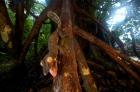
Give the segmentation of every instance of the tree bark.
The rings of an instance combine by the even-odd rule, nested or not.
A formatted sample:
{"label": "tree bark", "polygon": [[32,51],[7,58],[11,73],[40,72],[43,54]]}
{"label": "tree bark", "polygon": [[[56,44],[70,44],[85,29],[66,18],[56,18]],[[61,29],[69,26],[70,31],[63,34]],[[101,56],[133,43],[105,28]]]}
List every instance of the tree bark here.
{"label": "tree bark", "polygon": [[19,56],[22,48],[21,44],[22,46],[22,40],[24,28],[24,0],[20,0],[16,2],[18,3],[14,6],[16,6],[16,21],[15,30],[14,34],[15,32],[14,37],[14,44],[15,42],[14,46],[15,45],[14,47],[16,48],[16,54],[18,58]]}
{"label": "tree bark", "polygon": [[58,33],[60,37],[60,57],[58,61],[60,61],[60,63],[58,75],[54,80],[53,89],[54,87],[54,92],[81,92],[81,90],[78,74],[76,58],[74,48],[74,36],[72,30],[72,18],[71,14],[72,14],[71,9],[71,7],[72,9],[70,0],[62,0],[62,6],[61,19],[62,29],[58,31]]}
{"label": "tree bark", "polygon": [[140,82],[140,77],[137,73],[132,70],[126,62],[133,62],[131,61],[124,56],[126,55],[123,55],[115,51],[113,48],[102,41],[98,39],[94,36],[86,32],[75,26],[75,31],[76,29],[75,33],[83,38],[87,40],[93,44],[99,47],[100,48],[113,59],[117,62],[115,63],[117,63],[124,69],[134,78],[139,82]]}
{"label": "tree bark", "polygon": [[0,34],[3,41],[8,48],[13,48],[13,41],[12,37],[13,27],[12,23],[8,15],[8,13],[5,2],[4,0],[0,0],[0,7],[1,5],[0,10],[0,19],[1,17],[0,22]]}
{"label": "tree bark", "polygon": [[75,49],[76,57],[78,64],[78,68],[80,72],[81,77],[82,77],[84,89],[87,91],[85,92],[98,92],[97,89],[97,87],[94,80],[92,74],[91,76],[91,72],[87,64],[87,62],[82,51],[81,50],[79,45],[77,41],[75,39]]}
{"label": "tree bark", "polygon": [[59,2],[62,0],[51,0],[51,2],[49,6],[44,9],[37,19],[36,19],[34,24],[32,28],[30,33],[29,34],[29,35],[26,40],[25,39],[24,45],[19,58],[19,62],[23,62],[27,53],[28,50],[31,43],[35,37],[39,32],[43,22],[44,21],[48,18],[47,13],[48,15],[48,11],[52,11],[50,10],[54,11],[52,10],[59,11],[59,8],[57,7],[59,7],[61,3]]}
{"label": "tree bark", "polygon": [[[118,45],[121,49],[124,54],[127,54],[125,50],[124,45],[120,40],[119,38],[115,37],[114,36],[104,25],[103,27],[103,23],[99,21],[94,17],[89,15],[87,12],[82,9],[81,9],[76,5],[74,3],[74,8],[75,12],[77,12],[83,14],[85,16],[86,16],[97,24],[97,28],[98,26],[102,32],[106,33],[109,37],[105,37],[108,38],[107,40],[113,39]],[[109,44],[111,45],[110,41]],[[98,29],[97,31],[99,31]]]}

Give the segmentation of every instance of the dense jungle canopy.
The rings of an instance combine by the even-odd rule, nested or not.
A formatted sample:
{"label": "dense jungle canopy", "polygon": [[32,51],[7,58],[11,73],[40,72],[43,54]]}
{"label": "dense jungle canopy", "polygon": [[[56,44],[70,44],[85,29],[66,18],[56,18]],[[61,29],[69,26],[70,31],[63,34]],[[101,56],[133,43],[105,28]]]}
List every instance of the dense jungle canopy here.
{"label": "dense jungle canopy", "polygon": [[0,92],[140,92],[140,24],[140,4],[139,0],[0,0]]}

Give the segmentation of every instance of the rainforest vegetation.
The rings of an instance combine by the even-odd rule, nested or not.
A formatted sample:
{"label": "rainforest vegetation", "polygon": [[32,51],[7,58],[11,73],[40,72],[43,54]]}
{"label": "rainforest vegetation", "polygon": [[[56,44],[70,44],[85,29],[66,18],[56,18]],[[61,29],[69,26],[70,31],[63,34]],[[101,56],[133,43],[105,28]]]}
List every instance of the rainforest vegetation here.
{"label": "rainforest vegetation", "polygon": [[139,0],[0,0],[0,92],[140,92],[140,24],[140,4]]}

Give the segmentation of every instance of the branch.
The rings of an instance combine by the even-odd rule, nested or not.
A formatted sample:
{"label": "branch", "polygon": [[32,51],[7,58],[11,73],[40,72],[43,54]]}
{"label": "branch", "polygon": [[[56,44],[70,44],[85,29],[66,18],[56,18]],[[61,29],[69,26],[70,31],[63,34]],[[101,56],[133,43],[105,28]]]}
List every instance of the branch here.
{"label": "branch", "polygon": [[107,33],[110,38],[114,39],[124,53],[126,54],[126,51],[125,51],[123,43],[119,40],[119,38],[112,36],[112,34],[107,28],[103,26],[103,24],[98,21],[95,17],[91,16],[85,11],[82,9],[81,9],[75,5],[74,4],[75,11],[81,13],[89,18],[96,23],[97,23],[97,26],[101,27],[102,32],[103,30]]}
{"label": "branch", "polygon": [[9,17],[5,2],[4,0],[0,0],[0,30],[1,28],[0,33],[1,37],[3,41],[6,45],[8,48],[13,48],[13,40],[12,35],[13,29],[13,25]]}
{"label": "branch", "polygon": [[16,54],[19,55],[21,51],[22,48],[21,47],[23,34],[24,28],[24,19],[25,21],[24,16],[24,4],[23,0],[22,0],[18,2],[17,1],[16,8],[16,21],[15,30],[14,34],[15,32],[14,37],[15,35],[14,39],[14,43],[16,44],[14,44],[16,49]]}
{"label": "branch", "polygon": [[134,30],[130,31],[132,39],[132,48],[135,55],[140,59],[140,56],[136,49],[136,44],[134,35],[133,31]]}
{"label": "branch", "polygon": [[[33,13],[34,12],[29,11],[29,14],[36,19],[39,17]],[[48,23],[47,23],[44,21],[43,20],[43,24],[50,24]]]}
{"label": "branch", "polygon": [[36,19],[39,17],[33,13],[34,12],[29,11],[29,14],[35,18]]}
{"label": "branch", "polygon": [[29,35],[25,41],[24,44],[24,46],[20,55],[19,60],[20,63],[24,61],[26,55],[28,50],[31,43],[35,37],[39,32],[43,22],[45,20],[49,17],[47,17],[47,12],[53,10],[54,10],[58,11],[56,10],[60,8],[57,8],[57,5],[59,0],[51,0],[51,2],[48,7],[45,8],[36,20],[33,26]]}
{"label": "branch", "polygon": [[125,63],[125,61],[127,61],[132,62],[130,60],[125,57],[127,56],[125,56],[121,54],[120,54],[113,49],[113,48],[102,41],[98,39],[94,36],[77,27],[75,25],[74,29],[75,27],[75,33],[83,38],[87,40],[93,44],[94,44],[100,48],[108,54],[111,58],[115,60],[116,64],[117,63],[122,67],[133,77],[138,81],[140,82],[140,78],[138,74],[131,69],[130,69],[128,64]]}
{"label": "branch", "polygon": [[40,15],[36,20],[33,26],[29,35],[25,41],[24,44],[24,46],[20,55],[19,60],[20,62],[24,61],[24,59],[28,50],[30,45],[34,38],[39,32],[42,25],[42,23],[46,18],[47,20],[47,13],[49,9],[48,8],[48,7],[44,9]]}
{"label": "branch", "polygon": [[[58,3],[62,3],[61,14],[61,18],[60,16],[61,22],[61,30],[58,30],[58,33],[60,37],[60,47],[62,47],[62,50],[58,51],[60,52],[59,55],[60,55],[59,58],[61,59],[59,59],[61,66],[60,71],[58,75],[54,80],[53,86],[54,90],[54,92],[58,91],[59,92],[73,92],[78,91],[76,92],[81,92],[81,88],[78,75],[77,64],[75,54],[74,43],[73,38],[74,40],[74,34],[72,32],[72,16],[73,12],[72,11],[71,0],[62,0],[63,1]],[[61,83],[59,82],[60,80],[61,82]],[[57,0],[60,1],[61,1],[61,0]],[[65,53],[62,53],[63,52]]]}
{"label": "branch", "polygon": [[120,37],[116,37],[114,33],[112,32],[109,33],[114,41],[116,41],[116,42],[121,49],[124,54],[127,54],[125,49],[124,46],[123,42],[118,38]]}
{"label": "branch", "polygon": [[90,70],[88,66],[85,58],[83,52],[82,52],[80,47],[77,41],[75,39],[75,48],[76,58],[78,63],[78,67],[81,75],[82,77],[84,87],[86,91],[87,92],[97,92],[97,88],[94,80],[91,74]]}

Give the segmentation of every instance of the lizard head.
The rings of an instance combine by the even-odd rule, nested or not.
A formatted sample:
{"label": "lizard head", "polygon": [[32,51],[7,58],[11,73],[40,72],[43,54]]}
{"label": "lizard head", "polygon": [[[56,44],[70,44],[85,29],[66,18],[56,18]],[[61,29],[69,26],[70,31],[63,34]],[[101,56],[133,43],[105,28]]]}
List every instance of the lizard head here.
{"label": "lizard head", "polygon": [[40,64],[43,68],[43,74],[46,75],[48,74],[49,71],[50,73],[53,77],[55,77],[57,76],[58,67],[57,66],[57,62],[56,58],[50,57],[50,56],[45,59],[41,60],[41,63]]}
{"label": "lizard head", "polygon": [[47,61],[49,67],[49,71],[52,76],[55,77],[57,76],[58,66],[57,67],[57,62],[56,58],[50,57],[49,58],[48,56]]}

